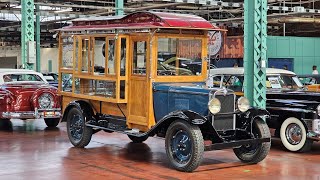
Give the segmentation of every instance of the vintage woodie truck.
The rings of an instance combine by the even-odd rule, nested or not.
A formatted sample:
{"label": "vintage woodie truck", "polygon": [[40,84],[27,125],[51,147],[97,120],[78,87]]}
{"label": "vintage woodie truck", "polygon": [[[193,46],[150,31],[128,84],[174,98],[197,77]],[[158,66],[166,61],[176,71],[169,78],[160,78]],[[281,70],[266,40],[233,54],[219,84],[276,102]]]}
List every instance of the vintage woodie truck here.
{"label": "vintage woodie truck", "polygon": [[221,31],[199,16],[153,12],[137,12],[124,16],[104,17],[74,20],[72,25],[59,30],[59,78],[59,89],[62,96],[63,121],[67,121],[67,130],[70,141],[76,147],[84,147],[88,145],[94,132],[101,130],[109,133],[114,132],[126,134],[135,143],[140,143],[152,136],[165,137],[165,149],[171,164],[177,170],[189,172],[194,170],[200,165],[204,151],[232,148],[237,157],[242,161],[248,163],[258,163],[266,157],[270,148],[270,132],[263,118],[269,115],[267,111],[250,107],[247,99],[243,97],[236,102],[235,95],[231,90],[216,88],[211,89],[205,86],[205,82],[207,75],[207,31]]}

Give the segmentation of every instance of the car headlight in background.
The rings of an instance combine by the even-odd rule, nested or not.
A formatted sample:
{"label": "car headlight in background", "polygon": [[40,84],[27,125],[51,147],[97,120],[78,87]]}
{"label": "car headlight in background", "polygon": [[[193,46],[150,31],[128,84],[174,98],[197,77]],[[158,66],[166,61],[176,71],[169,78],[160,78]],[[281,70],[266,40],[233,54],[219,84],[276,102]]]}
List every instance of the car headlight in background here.
{"label": "car headlight in background", "polygon": [[240,97],[237,102],[237,106],[240,111],[242,112],[246,112],[250,107],[250,103],[248,99],[244,97]]}
{"label": "car headlight in background", "polygon": [[48,93],[44,93],[40,95],[38,99],[39,108],[42,109],[49,109],[53,108],[54,103],[53,98],[54,97],[50,94]]}
{"label": "car headlight in background", "polygon": [[220,99],[214,98],[210,100],[208,104],[208,108],[212,114],[216,114],[220,112],[221,108],[221,102],[218,100]]}
{"label": "car headlight in background", "polygon": [[316,111],[319,116],[320,116],[320,105],[318,105]]}

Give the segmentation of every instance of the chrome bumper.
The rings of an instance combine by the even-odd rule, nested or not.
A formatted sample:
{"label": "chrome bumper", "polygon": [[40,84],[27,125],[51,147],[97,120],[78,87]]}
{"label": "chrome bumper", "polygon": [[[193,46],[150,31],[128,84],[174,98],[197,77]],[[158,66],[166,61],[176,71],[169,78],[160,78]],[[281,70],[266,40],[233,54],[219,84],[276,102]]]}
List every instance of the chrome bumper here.
{"label": "chrome bumper", "polygon": [[10,119],[12,118],[23,119],[30,119],[47,118],[60,118],[61,116],[61,110],[60,108],[46,109],[37,109],[37,107],[33,113],[33,111],[21,112],[3,112],[1,117]]}
{"label": "chrome bumper", "polygon": [[320,119],[303,119],[307,126],[308,130],[307,137],[310,138],[317,140],[320,140]]}

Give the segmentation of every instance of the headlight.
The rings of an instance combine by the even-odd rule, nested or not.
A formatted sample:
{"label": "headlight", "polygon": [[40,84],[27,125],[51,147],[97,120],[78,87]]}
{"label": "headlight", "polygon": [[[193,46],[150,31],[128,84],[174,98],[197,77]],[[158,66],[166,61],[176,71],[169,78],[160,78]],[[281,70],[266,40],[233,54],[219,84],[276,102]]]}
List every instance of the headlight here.
{"label": "headlight", "polygon": [[318,115],[320,116],[320,105],[318,105],[316,110]]}
{"label": "headlight", "polygon": [[43,94],[39,96],[38,101],[38,102],[40,109],[49,109],[53,108],[54,101],[53,100],[53,96],[51,94],[47,93],[43,93]]}
{"label": "headlight", "polygon": [[245,112],[250,108],[250,104],[248,99],[244,97],[240,97],[237,102],[237,106],[238,108],[241,112]]}
{"label": "headlight", "polygon": [[216,114],[220,112],[221,108],[221,102],[218,100],[220,99],[214,98],[210,100],[208,104],[208,108],[212,114]]}

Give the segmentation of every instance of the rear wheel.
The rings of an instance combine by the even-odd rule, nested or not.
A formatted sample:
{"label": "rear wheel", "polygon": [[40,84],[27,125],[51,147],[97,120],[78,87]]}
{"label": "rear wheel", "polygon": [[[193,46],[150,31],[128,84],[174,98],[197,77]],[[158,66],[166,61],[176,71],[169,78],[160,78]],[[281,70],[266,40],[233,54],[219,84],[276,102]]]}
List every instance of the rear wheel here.
{"label": "rear wheel", "polygon": [[47,126],[50,127],[55,127],[59,124],[60,120],[60,118],[45,118],[44,120]]}
{"label": "rear wheel", "polygon": [[166,153],[172,166],[176,169],[180,171],[191,172],[197,168],[200,164],[203,156],[204,148],[204,142],[202,134],[199,127],[195,125],[192,125],[185,121],[181,120],[175,120],[169,127],[167,131],[165,139]]}
{"label": "rear wheel", "polygon": [[[241,161],[246,163],[255,164],[263,160],[267,155],[269,151],[271,146],[271,142],[262,142],[264,143],[256,144],[245,145],[238,147],[240,148],[234,148],[233,150],[235,154]],[[255,138],[270,138],[270,131],[267,125],[264,121],[260,119],[256,119],[253,123],[253,127],[252,132],[254,134]]]}
{"label": "rear wheel", "polygon": [[128,135],[129,139],[134,143],[141,143],[148,139],[148,136],[136,137],[137,136]]}
{"label": "rear wheel", "polygon": [[86,119],[90,118],[84,113],[82,113],[82,111],[75,107],[74,107],[68,112],[67,117],[67,131],[70,142],[76,147],[84,147],[89,144],[90,141],[92,136],[93,132],[92,128],[86,126],[85,123]]}
{"label": "rear wheel", "polygon": [[313,143],[313,141],[309,139],[307,139],[307,131],[304,125],[299,119],[291,117],[291,118],[286,119],[282,124],[280,130],[280,137],[283,145],[290,151],[292,151],[305,152],[310,150]]}

